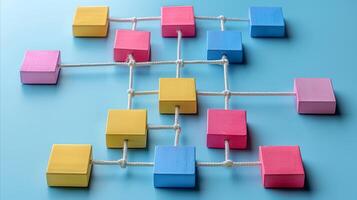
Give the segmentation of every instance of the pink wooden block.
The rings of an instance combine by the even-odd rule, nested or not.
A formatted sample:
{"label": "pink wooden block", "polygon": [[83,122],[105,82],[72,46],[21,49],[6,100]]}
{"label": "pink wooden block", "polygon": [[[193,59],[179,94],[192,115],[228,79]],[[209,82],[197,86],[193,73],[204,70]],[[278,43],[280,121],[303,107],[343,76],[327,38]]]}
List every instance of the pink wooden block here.
{"label": "pink wooden block", "polygon": [[56,50],[30,50],[26,51],[25,55],[20,71],[20,76],[22,84],[56,84],[57,82],[60,70],[59,63],[60,65],[60,51]]}
{"label": "pink wooden block", "polygon": [[259,154],[261,165],[261,169],[263,184],[265,188],[303,188],[305,180],[305,174],[302,160],[300,152],[299,146],[259,146]]}
{"label": "pink wooden block", "polygon": [[195,26],[195,22],[194,11],[192,6],[174,6],[172,7],[162,7],[161,10],[161,18],[162,36],[165,37],[177,37],[177,32],[179,29],[182,33],[182,37],[193,37],[196,35]]}
{"label": "pink wooden block", "polygon": [[225,148],[224,140],[228,140],[230,148],[235,149],[245,149],[247,146],[247,130],[246,111],[242,110],[231,110],[213,109],[209,109],[207,113],[207,147],[212,148]]}
{"label": "pink wooden block", "polygon": [[294,88],[296,95],[296,100],[297,112],[303,114],[334,114],[336,109],[336,101],[332,84],[330,79],[324,78],[298,78],[294,80]]}
{"label": "pink wooden block", "polygon": [[129,55],[132,54],[132,55],[135,60],[135,61],[140,62],[150,61],[150,32],[145,31],[129,30],[117,30],[116,33],[114,44],[114,61],[120,62],[124,62],[127,61]]}

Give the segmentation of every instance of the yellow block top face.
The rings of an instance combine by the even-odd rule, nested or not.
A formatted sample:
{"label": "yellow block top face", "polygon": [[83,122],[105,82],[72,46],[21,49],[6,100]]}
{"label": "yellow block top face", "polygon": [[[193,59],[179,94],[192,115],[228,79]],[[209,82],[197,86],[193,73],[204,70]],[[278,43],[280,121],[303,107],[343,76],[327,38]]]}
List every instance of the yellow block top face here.
{"label": "yellow block top face", "polygon": [[105,6],[98,6],[94,7],[92,6],[82,7],[82,6],[77,8],[74,19],[73,24],[73,26],[104,26],[107,24],[109,13],[109,7]]}
{"label": "yellow block top face", "polygon": [[195,79],[191,78],[160,78],[159,83],[159,101],[196,101],[196,92]]}
{"label": "yellow block top face", "polygon": [[111,135],[119,135],[123,134],[130,135],[145,135],[147,131],[147,111],[143,109],[144,110],[109,110],[108,113],[107,125],[106,130],[106,134]]}
{"label": "yellow block top face", "polygon": [[49,174],[86,174],[90,168],[92,152],[92,147],[88,144],[53,144],[52,149],[48,163],[47,172]]}

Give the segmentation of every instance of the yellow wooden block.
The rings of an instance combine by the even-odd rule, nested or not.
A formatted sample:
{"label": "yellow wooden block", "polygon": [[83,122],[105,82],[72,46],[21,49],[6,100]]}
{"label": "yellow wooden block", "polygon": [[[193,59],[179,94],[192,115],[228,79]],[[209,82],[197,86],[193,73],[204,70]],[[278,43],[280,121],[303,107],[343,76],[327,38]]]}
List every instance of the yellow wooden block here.
{"label": "yellow wooden block", "polygon": [[47,170],[46,174],[47,182],[48,186],[67,187],[88,187],[90,177],[91,173],[92,163],[91,164],[92,156],[92,149],[91,145],[87,144],[54,144],[49,158]]}
{"label": "yellow wooden block", "polygon": [[179,105],[179,112],[183,114],[197,114],[197,99],[196,92],[195,79],[191,78],[161,78],[159,82],[159,110],[161,114],[175,114],[175,107]]}
{"label": "yellow wooden block", "polygon": [[77,8],[74,18],[72,27],[73,29],[73,35],[77,37],[106,37],[107,35],[109,23],[109,7],[105,6],[81,6]]}
{"label": "yellow wooden block", "polygon": [[108,148],[123,148],[124,140],[128,140],[128,148],[145,148],[147,141],[147,110],[109,110],[108,113],[106,132],[106,144]]}

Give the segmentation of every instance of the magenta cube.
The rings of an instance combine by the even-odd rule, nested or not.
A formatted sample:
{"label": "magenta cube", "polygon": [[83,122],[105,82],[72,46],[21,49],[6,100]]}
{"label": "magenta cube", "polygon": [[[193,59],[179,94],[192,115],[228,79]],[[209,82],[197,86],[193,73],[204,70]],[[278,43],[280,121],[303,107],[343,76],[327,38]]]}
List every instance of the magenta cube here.
{"label": "magenta cube", "polygon": [[303,188],[305,181],[305,174],[302,160],[300,152],[299,146],[259,146],[259,154],[261,165],[262,182],[265,188]]}
{"label": "magenta cube", "polygon": [[243,149],[247,148],[247,128],[246,111],[242,110],[233,110],[213,109],[209,109],[207,113],[207,147],[212,148],[225,148],[224,141],[228,139],[230,148],[235,149]]}
{"label": "magenta cube", "polygon": [[141,62],[150,61],[150,32],[145,31],[129,30],[117,30],[116,32],[114,44],[114,61],[120,62],[124,62],[128,60],[128,57],[131,53],[136,62]]}
{"label": "magenta cube", "polygon": [[56,84],[57,82],[60,70],[60,51],[56,50],[27,50],[20,70],[20,76],[22,84]]}
{"label": "magenta cube", "polygon": [[182,37],[195,37],[196,33],[195,23],[195,19],[193,6],[174,6],[170,7],[162,7],[161,10],[161,20],[162,36],[165,37],[177,37],[177,32],[179,29],[182,33]]}
{"label": "magenta cube", "polygon": [[294,88],[296,95],[296,100],[297,112],[303,114],[334,114],[336,110],[336,101],[332,84],[330,79],[326,78],[296,78],[294,81]]}

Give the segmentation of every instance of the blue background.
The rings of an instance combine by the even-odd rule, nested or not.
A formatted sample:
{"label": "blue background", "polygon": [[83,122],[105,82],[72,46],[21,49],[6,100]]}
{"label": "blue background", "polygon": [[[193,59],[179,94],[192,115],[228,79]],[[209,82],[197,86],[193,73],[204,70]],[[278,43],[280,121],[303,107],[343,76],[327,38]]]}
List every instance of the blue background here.
{"label": "blue background", "polygon": [[[275,1],[230,0],[225,2],[209,0],[151,1],[84,1],[2,0],[1,8],[1,199],[184,199],[209,199],[226,198],[249,199],[353,199],[357,198],[356,181],[357,177],[356,142],[357,97],[356,90],[357,2],[353,0]],[[248,6],[267,5],[282,5],[287,25],[288,37],[283,39],[250,39],[247,23],[226,23],[226,30],[242,30],[246,63],[229,67],[229,80],[232,91],[292,91],[294,77],[328,77],[333,79],[338,105],[337,115],[323,116],[300,115],[295,112],[294,97],[233,97],[231,108],[248,110],[249,138],[249,150],[232,152],[232,159],[239,161],[253,161],[258,158],[258,145],[300,145],[307,176],[306,188],[302,190],[280,190],[264,189],[261,184],[260,172],[258,167],[231,169],[221,168],[198,168],[199,184],[195,190],[154,189],[152,181],[152,168],[128,168],[124,170],[115,166],[94,166],[90,187],[86,189],[47,188],[45,173],[52,143],[88,143],[93,145],[95,159],[118,159],[122,151],[106,149],[104,134],[107,110],[113,108],[126,108],[127,98],[128,68],[119,67],[63,69],[57,86],[37,86],[21,85],[19,77],[19,69],[26,49],[61,49],[63,63],[112,61],[112,50],[115,28],[130,28],[130,24],[121,23],[111,24],[109,38],[95,39],[81,39],[72,37],[71,24],[76,5],[110,5],[110,15],[117,17],[146,16],[159,16],[161,5],[177,5],[181,4],[194,5],[196,15],[224,15],[234,17],[248,17]],[[196,145],[198,161],[221,161],[224,157],[223,150],[207,149],[205,136],[206,112],[207,108],[223,108],[223,97],[199,97],[199,116],[182,116],[181,121],[183,128],[181,145]],[[185,66],[182,72],[183,77],[196,77],[198,90],[219,91],[223,89],[223,73],[221,67],[213,65]],[[138,23],[138,29],[152,31],[152,60],[175,59],[176,39],[161,38],[159,21]],[[219,30],[219,22],[197,21],[197,37],[183,40],[183,59],[205,58],[206,30]],[[158,77],[175,77],[175,67],[169,65],[142,68],[135,70],[135,90],[149,90],[158,88]],[[133,161],[153,161],[154,146],[174,143],[173,131],[149,131],[149,145],[147,150],[129,150],[129,159]],[[165,124],[173,122],[173,116],[159,116],[157,96],[140,97],[134,98],[134,108],[148,108],[149,124]]]}

